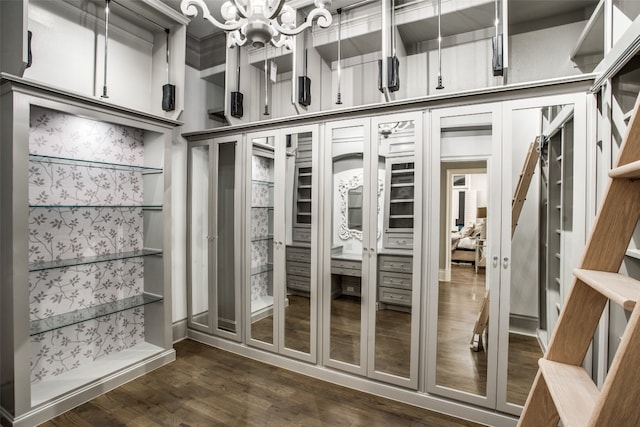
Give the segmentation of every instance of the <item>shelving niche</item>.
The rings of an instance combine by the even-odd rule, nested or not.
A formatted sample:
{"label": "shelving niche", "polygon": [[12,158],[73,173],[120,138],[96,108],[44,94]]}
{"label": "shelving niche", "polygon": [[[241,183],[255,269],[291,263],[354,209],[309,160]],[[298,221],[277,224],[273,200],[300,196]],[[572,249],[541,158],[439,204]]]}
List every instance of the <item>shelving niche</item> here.
{"label": "shelving niche", "polygon": [[108,105],[102,102],[66,93],[56,93],[18,78],[2,75],[2,204],[12,208],[2,210],[2,369],[2,418],[15,426],[39,423],[148,371],[176,359],[171,343],[170,252],[170,203],[170,157],[171,130],[178,122]]}

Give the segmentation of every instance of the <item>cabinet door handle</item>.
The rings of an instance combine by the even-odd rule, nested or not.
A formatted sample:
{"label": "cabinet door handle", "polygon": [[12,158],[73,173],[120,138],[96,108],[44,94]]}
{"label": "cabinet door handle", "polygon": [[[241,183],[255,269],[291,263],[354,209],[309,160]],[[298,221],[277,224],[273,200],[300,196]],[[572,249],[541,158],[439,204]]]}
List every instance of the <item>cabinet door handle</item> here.
{"label": "cabinet door handle", "polygon": [[492,258],[493,262],[493,268],[496,268],[498,266],[499,260],[498,256],[495,256]]}
{"label": "cabinet door handle", "polygon": [[509,259],[508,257],[504,257],[503,260],[503,268],[507,269],[509,265]]}

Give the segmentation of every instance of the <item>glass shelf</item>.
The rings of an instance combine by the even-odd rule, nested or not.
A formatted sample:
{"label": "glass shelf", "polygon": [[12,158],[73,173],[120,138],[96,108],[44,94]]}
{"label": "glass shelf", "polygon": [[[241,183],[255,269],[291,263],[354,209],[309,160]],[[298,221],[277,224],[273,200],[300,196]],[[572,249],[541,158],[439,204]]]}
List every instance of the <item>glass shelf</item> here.
{"label": "glass shelf", "polygon": [[397,175],[412,174],[416,171],[413,168],[411,169],[395,169],[391,171],[392,174]]}
{"label": "glass shelf", "polygon": [[163,168],[157,168],[142,166],[113,163],[67,158],[34,154],[29,154],[29,160],[34,162],[55,164],[77,166],[95,167],[98,168],[120,170],[141,172],[144,174],[159,174],[163,172]]}
{"label": "glass shelf", "polygon": [[81,208],[85,209],[90,208],[111,208],[118,209],[122,208],[126,209],[133,208],[140,208],[143,210],[160,210],[164,209],[162,205],[69,205],[58,204],[54,205],[29,205],[29,208],[43,208],[50,209],[73,208]]}
{"label": "glass shelf", "polygon": [[254,184],[261,185],[266,185],[272,187],[273,187],[275,183],[271,181],[258,180],[252,179],[252,183]]}
{"label": "glass shelf", "polygon": [[40,334],[93,319],[101,317],[148,304],[160,301],[164,298],[153,294],[143,293],[145,294],[138,295],[120,300],[110,302],[83,309],[81,309],[43,319],[34,320],[30,322],[30,335]]}
{"label": "glass shelf", "polygon": [[273,264],[271,263],[270,263],[258,266],[251,269],[251,276],[274,271],[273,270]]}
{"label": "glass shelf", "polygon": [[59,268],[70,266],[82,265],[131,258],[158,255],[162,254],[162,250],[154,249],[143,249],[134,251],[86,257],[60,260],[44,262],[29,263],[29,272],[44,270]]}
{"label": "glass shelf", "polygon": [[266,209],[273,210],[274,208],[274,206],[251,206],[252,209]]}
{"label": "glass shelf", "polygon": [[264,236],[260,236],[252,237],[251,240],[253,242],[269,240],[273,240],[273,235],[268,235]]}
{"label": "glass shelf", "polygon": [[390,199],[390,203],[413,203],[414,201],[414,199],[412,198],[408,198],[406,199]]}

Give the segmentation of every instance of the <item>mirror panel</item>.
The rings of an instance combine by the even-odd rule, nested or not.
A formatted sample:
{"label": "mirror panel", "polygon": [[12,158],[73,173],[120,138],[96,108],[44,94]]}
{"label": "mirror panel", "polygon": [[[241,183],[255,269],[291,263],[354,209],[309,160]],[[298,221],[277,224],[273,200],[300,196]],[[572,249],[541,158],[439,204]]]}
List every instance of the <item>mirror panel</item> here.
{"label": "mirror panel", "polygon": [[217,151],[217,169],[216,173],[217,191],[216,217],[217,227],[216,252],[216,293],[217,299],[216,303],[217,317],[216,329],[233,333],[237,332],[237,314],[236,275],[236,211],[236,142],[231,142],[215,144]]}
{"label": "mirror panel", "polygon": [[[364,230],[349,229],[348,224],[348,191],[364,185],[365,166],[363,157],[364,149],[364,125],[331,129],[331,177],[330,181],[331,213],[330,255],[330,274],[331,280],[329,302],[329,359],[360,367],[363,362],[361,358],[362,340],[361,332],[362,322],[362,304],[363,250],[362,237]],[[366,210],[360,214],[365,219],[367,214]]]}
{"label": "mirror panel", "polygon": [[250,339],[274,345],[274,212],[275,169],[274,148],[274,137],[270,137],[254,138],[251,145],[251,168],[249,233],[250,237],[250,279],[249,283],[250,315]]}
{"label": "mirror panel", "polygon": [[[506,403],[523,406],[538,369],[537,360],[543,356],[543,348],[541,344],[546,345],[558,316],[556,305],[560,303],[562,268],[561,241],[563,234],[572,232],[573,190],[573,119],[563,120],[573,113],[573,105],[557,105],[553,106],[516,110],[512,112],[513,122],[520,124],[512,129],[511,195],[515,194],[529,151],[533,148],[540,153],[518,220],[513,229],[511,244],[511,265],[507,360],[506,393]],[[536,140],[542,134],[545,138]],[[534,246],[530,242],[540,242]]]}
{"label": "mirror panel", "polygon": [[312,320],[312,308],[315,309],[315,292],[312,292],[312,245],[312,232],[313,214],[316,202],[313,198],[313,174],[312,159],[314,150],[312,132],[305,132],[286,135],[285,184],[285,231],[286,253],[285,262],[286,282],[284,302],[284,348],[310,355],[312,338],[316,336],[312,331],[316,326]]}
{"label": "mirror panel", "polygon": [[377,140],[377,154],[376,171],[380,189],[376,217],[377,228],[383,230],[382,235],[376,236],[375,245],[377,254],[375,274],[376,280],[376,290],[375,331],[373,351],[374,371],[407,379],[411,378],[412,354],[412,311],[412,297],[414,290],[414,252],[413,248],[416,200],[415,195],[416,178],[415,135],[415,121],[395,121],[379,123],[376,130]]}
{"label": "mirror panel", "polygon": [[[496,317],[490,315],[491,299],[485,300],[492,283],[499,283],[492,264],[487,263],[492,246],[500,248],[500,233],[493,227],[493,235],[489,226],[499,227],[500,215],[499,209],[490,210],[491,202],[501,194],[492,192],[491,178],[501,177],[498,161],[494,155],[500,147],[500,140],[494,133],[494,116],[492,112],[478,112],[472,108],[460,108],[455,115],[444,115],[437,118],[438,127],[433,130],[439,141],[439,204],[440,208],[438,230],[440,236],[438,269],[437,286],[437,305],[436,349],[432,354],[435,358],[435,372],[429,371],[438,393],[483,405],[492,405],[493,393],[488,389],[495,386],[495,378],[489,378],[489,367],[496,364],[495,343],[489,343],[488,321]],[[496,168],[493,174],[490,166]]]}
{"label": "mirror panel", "polygon": [[[440,255],[441,270],[438,290],[438,329],[436,371],[436,385],[483,396],[487,395],[487,367],[488,355],[486,330],[474,337],[474,329],[488,289],[486,270],[486,255],[489,244],[486,231],[487,202],[490,190],[487,179],[487,161],[442,162],[442,177],[441,212],[445,213],[440,220],[441,234],[447,237],[445,248]],[[466,176],[466,186],[454,185],[453,177],[462,174]]]}
{"label": "mirror panel", "polygon": [[190,296],[189,313],[191,325],[206,329],[210,328],[209,283],[209,210],[210,154],[209,145],[190,146],[190,173],[189,177],[190,203],[190,215],[189,222],[190,230],[189,243],[190,259],[189,272],[190,276],[189,281]]}

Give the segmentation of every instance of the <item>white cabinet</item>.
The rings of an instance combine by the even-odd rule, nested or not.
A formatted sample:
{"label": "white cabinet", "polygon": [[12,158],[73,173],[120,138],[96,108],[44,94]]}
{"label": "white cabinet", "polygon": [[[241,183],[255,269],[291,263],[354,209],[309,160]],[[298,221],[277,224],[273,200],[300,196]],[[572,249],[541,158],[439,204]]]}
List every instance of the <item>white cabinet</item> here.
{"label": "white cabinet", "polygon": [[[12,0],[1,4],[0,20],[2,31],[2,48],[0,52],[0,70],[54,87],[91,97],[99,98],[109,103],[177,120],[184,108],[186,28],[189,19],[159,0],[109,2],[109,37],[105,45],[105,1],[83,1]],[[162,107],[163,84],[175,84],[175,109],[165,112]],[[30,51],[27,31],[31,32]],[[32,62],[27,69],[29,57]],[[107,98],[101,98],[106,92]]]}
{"label": "white cabinet", "polygon": [[240,147],[241,137],[225,137],[188,144],[188,189],[187,260],[188,326],[192,329],[217,335],[239,341],[241,337],[241,290],[240,286],[241,250],[240,239],[242,227],[241,208],[241,171],[242,157]]}
{"label": "white cabinet", "polygon": [[38,423],[175,358],[171,343],[170,243],[170,189],[170,145],[172,129],[177,122],[105,105],[95,101],[37,87],[19,79],[2,77],[3,146],[0,157],[2,165],[2,295],[2,415],[17,426]]}
{"label": "white cabinet", "polygon": [[317,257],[318,247],[317,214],[319,207],[319,177],[316,171],[319,159],[318,126],[312,125],[278,130],[246,134],[247,152],[245,167],[247,189],[245,203],[246,236],[246,251],[244,257],[246,308],[246,342],[250,345],[311,362],[316,361],[317,297]]}
{"label": "white cabinet", "polygon": [[333,122],[325,124],[324,165],[325,207],[323,219],[324,235],[324,331],[324,359],[327,366],[410,388],[417,388],[418,339],[420,264],[414,259],[420,259],[421,241],[422,172],[421,129],[422,117],[418,114],[407,113],[367,119]]}

